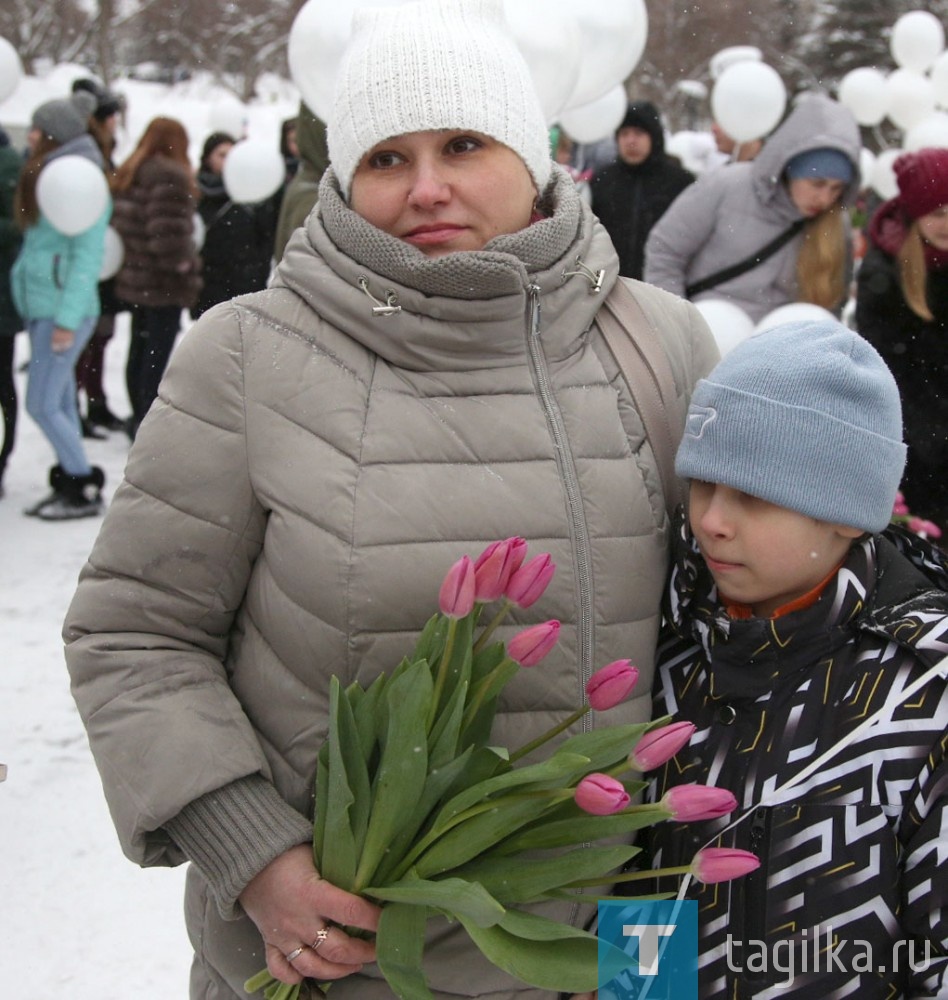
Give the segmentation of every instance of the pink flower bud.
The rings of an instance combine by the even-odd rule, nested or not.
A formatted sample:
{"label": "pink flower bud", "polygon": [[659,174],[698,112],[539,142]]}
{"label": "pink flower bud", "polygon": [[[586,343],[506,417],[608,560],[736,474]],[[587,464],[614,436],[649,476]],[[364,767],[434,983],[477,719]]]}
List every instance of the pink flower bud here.
{"label": "pink flower bud", "polygon": [[752,853],[741,849],[708,847],[697,852],[692,861],[691,872],[696,879],[705,884],[711,884],[726,881],[749,874],[760,866],[760,859]]}
{"label": "pink flower bud", "polygon": [[908,515],[910,511],[905,501],[904,496],[900,490],[896,494],[893,509],[893,515],[900,516]]}
{"label": "pink flower bud", "polygon": [[907,526],[913,532],[929,538],[938,539],[942,536],[941,530],[935,523],[923,518],[914,516],[909,518]]}
{"label": "pink flower bud", "polygon": [[680,721],[653,730],[643,735],[634,748],[629,758],[629,763],[632,768],[641,772],[645,772],[655,769],[675,756],[680,749],[687,744],[696,729],[692,722]]}
{"label": "pink flower bud", "polygon": [[576,804],[587,813],[601,816],[610,815],[624,809],[630,803],[630,797],[621,782],[605,774],[595,773],[583,778],[576,787],[574,797]]}
{"label": "pink flower bud", "polygon": [[636,685],[639,672],[628,659],[621,659],[602,667],[591,676],[585,687],[588,704],[594,711],[605,711],[622,702]]}
{"label": "pink flower bud", "polygon": [[507,645],[507,656],[524,668],[535,665],[550,651],[557,641],[560,629],[560,621],[552,620],[528,628],[519,633],[510,640]]}
{"label": "pink flower bud", "polygon": [[514,604],[522,608],[530,607],[545,591],[555,572],[555,566],[549,554],[544,553],[534,557],[515,571],[510,578],[504,595]]}
{"label": "pink flower bud", "polygon": [[474,564],[476,602],[488,603],[499,599],[504,593],[511,576],[520,566],[526,554],[527,544],[523,538],[514,537],[501,541],[493,542],[483,551]]}
{"label": "pink flower bud", "polygon": [[475,583],[473,562],[465,555],[452,565],[445,577],[439,592],[439,606],[442,613],[449,618],[462,619],[472,611],[475,598]]}
{"label": "pink flower bud", "polygon": [[736,797],[728,790],[699,784],[683,784],[672,788],[666,793],[659,804],[668,810],[672,819],[683,822],[715,819],[733,812],[737,805]]}

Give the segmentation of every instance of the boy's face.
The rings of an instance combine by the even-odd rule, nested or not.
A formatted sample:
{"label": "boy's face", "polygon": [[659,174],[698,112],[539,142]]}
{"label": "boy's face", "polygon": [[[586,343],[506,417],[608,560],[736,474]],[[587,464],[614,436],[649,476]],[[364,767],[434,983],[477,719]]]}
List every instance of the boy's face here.
{"label": "boy's face", "polygon": [[692,531],[724,602],[749,605],[756,617],[769,617],[780,607],[806,594],[824,580],[843,559],[852,541],[864,533],[857,528],[823,522],[723,485],[692,480],[690,488],[689,518]]}

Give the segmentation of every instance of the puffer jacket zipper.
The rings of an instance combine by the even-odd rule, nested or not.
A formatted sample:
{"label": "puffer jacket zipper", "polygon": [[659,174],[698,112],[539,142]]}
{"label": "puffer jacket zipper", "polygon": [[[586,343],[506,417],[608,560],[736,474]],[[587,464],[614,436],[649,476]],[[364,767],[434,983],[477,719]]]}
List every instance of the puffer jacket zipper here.
{"label": "puffer jacket zipper", "polygon": [[[529,311],[528,320],[528,349],[539,395],[551,430],[561,476],[567,496],[571,537],[580,602],[579,647],[581,698],[585,698],[585,686],[591,674],[592,650],[592,579],[590,541],[579,481],[561,411],[552,389],[547,362],[541,341],[541,310],[539,285],[529,285],[528,290]],[[589,729],[589,714],[583,720],[584,728]]]}

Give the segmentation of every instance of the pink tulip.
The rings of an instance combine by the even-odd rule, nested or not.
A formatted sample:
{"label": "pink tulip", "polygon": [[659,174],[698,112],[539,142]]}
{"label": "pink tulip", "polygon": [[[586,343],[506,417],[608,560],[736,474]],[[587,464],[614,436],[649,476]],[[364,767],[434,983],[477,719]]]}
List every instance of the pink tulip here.
{"label": "pink tulip", "polygon": [[628,658],[614,661],[595,672],[590,678],[585,687],[588,704],[594,711],[605,711],[621,703],[635,686],[639,673]]}
{"label": "pink tulip", "polygon": [[465,555],[452,565],[444,579],[439,592],[439,608],[446,617],[457,619],[465,617],[472,611],[475,599],[475,586],[474,567],[470,558]]}
{"label": "pink tulip", "polygon": [[683,784],[672,788],[665,794],[660,803],[668,810],[672,819],[683,822],[715,819],[733,812],[737,805],[736,797],[728,790],[697,784]]}
{"label": "pink tulip", "polygon": [[509,658],[523,667],[530,667],[541,661],[557,642],[560,629],[560,621],[552,620],[528,628],[514,636],[507,644],[507,654]]}
{"label": "pink tulip", "polygon": [[511,576],[504,595],[514,604],[521,608],[531,607],[545,591],[555,572],[555,566],[549,554],[545,553],[534,557],[516,570]]}
{"label": "pink tulip", "polygon": [[593,815],[604,816],[616,813],[628,806],[631,798],[621,782],[605,774],[595,773],[583,778],[577,785],[574,795],[575,802],[582,810]]}
{"label": "pink tulip", "polygon": [[651,771],[674,757],[681,748],[687,744],[696,729],[692,722],[680,721],[653,730],[642,736],[634,748],[629,758],[629,763],[632,768],[641,772]]}
{"label": "pink tulip", "polygon": [[504,593],[511,576],[520,566],[526,554],[527,544],[523,538],[512,537],[502,541],[493,542],[483,551],[474,564],[476,602],[487,603],[498,600]]}
{"label": "pink tulip", "polygon": [[752,853],[741,849],[708,847],[697,852],[691,864],[691,872],[701,883],[710,884],[726,881],[749,874],[760,866],[760,859]]}
{"label": "pink tulip", "polygon": [[929,520],[918,517],[910,517],[908,521],[908,528],[913,532],[934,539],[939,539],[942,535],[941,529],[935,524]]}
{"label": "pink tulip", "polygon": [[905,501],[904,496],[901,491],[897,491],[893,507],[893,514],[897,516],[903,516],[909,514],[909,509]]}

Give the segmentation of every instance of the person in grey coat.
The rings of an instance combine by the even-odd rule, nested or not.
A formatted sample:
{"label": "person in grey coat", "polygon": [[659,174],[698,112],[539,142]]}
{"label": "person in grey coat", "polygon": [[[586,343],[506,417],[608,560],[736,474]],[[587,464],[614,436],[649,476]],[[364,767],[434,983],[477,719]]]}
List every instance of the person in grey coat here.
{"label": "person in grey coat", "polygon": [[[767,140],[754,161],[730,164],[727,170],[710,171],[682,192],[654,227],[646,244],[645,281],[692,300],[724,299],[742,308],[755,323],[774,309],[792,302],[810,302],[836,313],[846,300],[851,272],[850,230],[846,207],[854,201],[860,187],[859,168],[861,141],[858,125],[849,110],[825,95],[814,93],[801,95],[789,115]],[[742,264],[748,265],[740,274],[721,273]]]}
{"label": "person in grey coat", "polygon": [[[130,454],[127,469],[79,584],[63,630],[72,685],[124,851],[140,866],[190,864],[184,909],[194,953],[192,1000],[236,1000],[263,964],[281,982],[332,981],[333,1000],[385,1000],[393,995],[375,963],[372,943],[344,928],[375,929],[379,908],[322,878],[313,865],[313,777],[328,728],[331,677],[365,683],[398,665],[433,612],[445,571],[461,554],[515,534],[551,553],[558,569],[549,591],[506,632],[555,616],[562,622],[559,642],[538,674],[518,676],[504,692],[492,735],[505,744],[537,736],[574,708],[593,665],[628,656],[645,676],[638,696],[612,712],[610,722],[645,720],[670,528],[654,451],[596,319],[618,278],[618,259],[608,236],[550,156],[546,124],[526,66],[504,26],[501,0],[441,0],[357,11],[329,128],[331,163],[305,227],[295,232],[268,288],[210,308],[181,340]],[[549,1000],[552,992],[527,986],[488,962],[456,924],[431,920],[424,969],[434,997]],[[668,406],[683,417],[692,388],[717,358],[712,336],[695,307],[632,281],[628,286],[660,336],[676,385]],[[552,919],[580,924],[592,908],[558,900],[542,906]]]}

